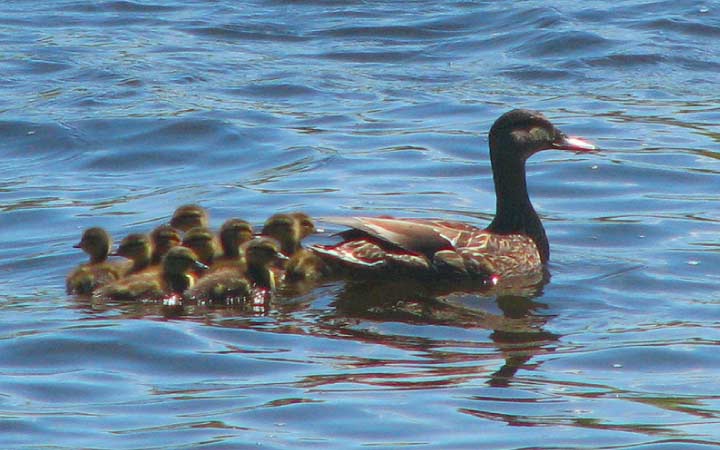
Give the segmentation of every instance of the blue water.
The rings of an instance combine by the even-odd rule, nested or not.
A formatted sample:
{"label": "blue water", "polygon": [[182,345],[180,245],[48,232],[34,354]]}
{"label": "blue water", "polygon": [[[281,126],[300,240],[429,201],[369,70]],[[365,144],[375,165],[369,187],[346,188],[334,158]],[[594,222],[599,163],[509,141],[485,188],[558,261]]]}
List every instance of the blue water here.
{"label": "blue water", "polygon": [[[359,448],[508,449],[517,448],[698,449],[720,446],[720,77],[720,7],[713,1],[520,1],[516,2],[344,1],[16,1],[0,3],[0,438],[2,449]],[[260,225],[271,213],[301,209],[315,216],[352,214],[444,217],[484,224],[493,215],[495,202],[487,150],[487,130],[497,116],[514,106],[541,110],[566,132],[594,140],[604,151],[590,156],[548,151],[528,161],[528,181],[534,205],[544,220],[551,245],[550,282],[537,291],[513,294],[331,281],[303,294],[280,296],[263,315],[238,308],[88,301],[64,295],[64,276],[85,257],[72,247],[87,226],[105,226],[117,240],[131,232],[143,232],[168,219],[176,205],[197,201],[210,210],[213,227],[236,215]]]}

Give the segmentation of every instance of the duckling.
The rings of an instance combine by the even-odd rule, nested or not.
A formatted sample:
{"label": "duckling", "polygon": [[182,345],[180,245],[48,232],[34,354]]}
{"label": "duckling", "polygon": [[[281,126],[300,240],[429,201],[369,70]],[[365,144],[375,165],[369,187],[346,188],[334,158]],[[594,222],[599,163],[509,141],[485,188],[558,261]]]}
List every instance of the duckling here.
{"label": "duckling", "polygon": [[209,216],[207,211],[202,207],[196,204],[187,204],[181,206],[176,209],[170,222],[171,226],[183,232],[186,232],[195,227],[209,227]]}
{"label": "duckling", "polygon": [[190,288],[186,294],[188,298],[200,301],[211,302],[227,302],[242,301],[250,297],[252,289],[251,283],[247,278],[244,272],[236,268],[227,267],[208,274],[198,280],[197,284]]}
{"label": "duckling", "polygon": [[222,255],[215,258],[211,269],[214,271],[230,267],[238,268],[244,271],[245,267],[245,259],[240,250],[240,246],[253,238],[253,230],[251,225],[247,222],[240,219],[233,218],[227,220],[221,227],[219,233],[219,237],[222,250]]}
{"label": "duckling", "polygon": [[265,223],[262,230],[262,235],[272,237],[280,243],[282,253],[291,258],[294,253],[300,249],[300,241],[301,237],[298,223],[295,218],[288,214],[273,214]]}
{"label": "duckling", "polygon": [[328,269],[326,265],[318,255],[301,247],[301,239],[315,231],[314,223],[306,213],[294,213],[292,214],[275,214],[267,220],[263,229],[263,234],[275,238],[281,243],[282,251],[289,259],[285,265],[285,277],[288,281],[311,280],[316,280],[327,274]]}
{"label": "duckling", "polygon": [[141,299],[156,300],[168,298],[174,295],[180,295],[193,285],[196,278],[190,273],[193,268],[203,269],[208,267],[199,262],[193,251],[185,247],[177,246],[170,249],[163,260],[161,272],[147,272],[133,275],[105,286],[96,292],[96,296],[117,300],[137,300]]}
{"label": "duckling", "polygon": [[123,275],[126,276],[137,274],[149,268],[151,264],[153,250],[151,241],[147,235],[139,233],[133,233],[128,235],[122,240],[117,249],[111,256],[121,256],[131,260],[132,264]]}
{"label": "duckling", "polygon": [[242,271],[235,267],[227,267],[209,274],[198,281],[198,283],[186,292],[188,297],[199,301],[222,302],[251,299],[253,303],[263,304],[275,289],[278,283],[278,272],[271,266],[279,258],[284,258],[277,244],[274,240],[266,238],[257,238],[244,244],[244,251],[247,261],[247,271]]}
{"label": "duckling", "polygon": [[164,224],[157,227],[151,232],[150,237],[152,243],[153,249],[151,261],[151,265],[159,265],[164,257],[171,248],[180,245],[182,240],[179,231],[167,224]]}
{"label": "duckling", "polygon": [[254,286],[272,291],[274,291],[282,277],[282,271],[274,268],[273,264],[279,260],[287,259],[287,256],[283,255],[277,243],[274,239],[264,238],[257,238],[248,242],[244,247],[244,251],[247,263],[247,269],[246,274],[248,278]]}
{"label": "duckling", "polygon": [[211,230],[206,227],[194,227],[187,231],[183,238],[182,245],[193,250],[197,256],[200,262],[206,265],[211,266],[218,252],[215,238]]}
{"label": "duckling", "polygon": [[72,247],[79,248],[89,255],[90,259],[88,263],[81,264],[68,275],[66,281],[66,289],[68,294],[90,294],[95,289],[120,278],[124,271],[121,265],[116,264],[107,260],[113,242],[107,231],[99,227],[93,227],[85,230],[79,243]]}
{"label": "duckling", "polygon": [[303,212],[294,212],[289,214],[298,223],[300,231],[300,238],[301,240],[317,232],[317,230],[313,221],[309,215]]}

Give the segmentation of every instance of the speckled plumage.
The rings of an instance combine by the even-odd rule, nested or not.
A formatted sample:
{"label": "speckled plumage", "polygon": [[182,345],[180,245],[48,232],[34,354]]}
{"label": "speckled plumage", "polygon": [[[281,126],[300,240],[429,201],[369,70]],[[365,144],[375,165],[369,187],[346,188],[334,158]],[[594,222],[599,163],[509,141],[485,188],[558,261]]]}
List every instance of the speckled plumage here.
{"label": "speckled plumage", "polygon": [[544,263],[549,259],[549,246],[544,228],[528,197],[525,173],[525,161],[536,152],[547,149],[559,149],[579,151],[590,151],[595,147],[577,138],[570,138],[557,129],[540,113],[524,110],[514,110],[502,115],[492,126],[489,136],[490,151],[497,202],[495,218],[487,228],[483,229],[467,223],[434,219],[399,219],[384,217],[327,218],[323,221],[351,227],[339,235],[343,241],[333,245],[317,245],[310,248],[329,263],[351,269],[381,273],[401,271],[424,275],[440,275],[496,278],[521,276],[542,271]]}

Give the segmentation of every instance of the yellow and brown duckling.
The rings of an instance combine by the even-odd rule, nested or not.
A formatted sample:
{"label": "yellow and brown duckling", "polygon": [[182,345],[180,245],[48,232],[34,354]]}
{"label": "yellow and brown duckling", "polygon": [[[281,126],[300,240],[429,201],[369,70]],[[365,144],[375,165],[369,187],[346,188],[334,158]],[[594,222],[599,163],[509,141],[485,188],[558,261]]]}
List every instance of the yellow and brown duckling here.
{"label": "yellow and brown duckling", "polygon": [[170,249],[163,259],[162,270],[155,272],[146,272],[132,275],[105,286],[96,292],[96,296],[117,300],[138,300],[142,299],[153,300],[165,299],[175,295],[181,295],[195,284],[195,277],[191,270],[208,268],[204,264],[200,263],[193,251],[186,247],[178,246]]}
{"label": "yellow and brown duckling", "polygon": [[293,212],[288,215],[294,218],[299,228],[300,240],[304,239],[309,236],[317,232],[317,230],[313,220],[309,215],[303,212]]}
{"label": "yellow and brown duckling", "polygon": [[309,280],[317,280],[327,273],[327,268],[322,259],[312,252],[302,248],[301,239],[314,232],[315,227],[311,219],[305,213],[294,213],[290,214],[276,214],[267,219],[262,233],[275,239],[281,244],[281,251],[290,258],[285,265],[285,277],[288,281]]}
{"label": "yellow and brown duckling", "polygon": [[264,303],[276,288],[282,276],[282,271],[273,266],[278,259],[285,258],[280,251],[280,247],[274,240],[266,238],[256,238],[243,245],[243,250],[247,263],[247,269],[243,271],[237,268],[227,267],[209,274],[198,281],[198,283],[187,292],[187,296],[195,300],[217,302],[248,300],[255,302]]}
{"label": "yellow and brown duckling", "polygon": [[209,227],[209,216],[207,211],[199,205],[195,204],[186,204],[177,208],[174,213],[170,222],[171,226],[182,232],[186,232],[193,228],[200,227]]}
{"label": "yellow and brown duckling", "polygon": [[132,264],[125,272],[124,276],[134,275],[142,272],[151,267],[153,249],[151,241],[147,235],[140,233],[133,233],[126,236],[120,243],[116,251],[111,254],[113,256],[120,256],[131,260]]}
{"label": "yellow and brown duckling", "polygon": [[107,259],[112,245],[112,239],[107,231],[99,227],[93,227],[85,230],[79,243],[73,246],[82,250],[90,256],[89,262],[80,265],[69,274],[66,280],[66,289],[68,294],[90,294],[95,289],[120,278],[124,271],[122,266]]}
{"label": "yellow and brown duckling", "polygon": [[283,255],[280,247],[274,239],[264,238],[256,238],[247,243],[244,247],[244,251],[247,264],[246,276],[254,286],[267,289],[271,291],[275,290],[282,278],[282,270],[277,269],[275,263],[279,260],[287,259],[287,256]]}
{"label": "yellow and brown duckling", "polygon": [[196,227],[187,231],[183,238],[182,245],[193,250],[197,256],[199,261],[208,266],[211,266],[218,253],[218,250],[215,237],[212,231],[206,227]]}
{"label": "yellow and brown duckling", "polygon": [[151,265],[159,265],[164,257],[170,249],[181,244],[182,238],[179,231],[171,226],[166,224],[157,227],[151,232],[150,237],[153,249],[151,261]]}
{"label": "yellow and brown duckling", "polygon": [[226,221],[221,227],[219,231],[219,237],[222,254],[216,257],[213,262],[212,269],[214,271],[226,268],[236,268],[244,271],[245,267],[245,260],[244,255],[240,249],[243,244],[253,239],[253,228],[248,222],[241,219],[231,218]]}

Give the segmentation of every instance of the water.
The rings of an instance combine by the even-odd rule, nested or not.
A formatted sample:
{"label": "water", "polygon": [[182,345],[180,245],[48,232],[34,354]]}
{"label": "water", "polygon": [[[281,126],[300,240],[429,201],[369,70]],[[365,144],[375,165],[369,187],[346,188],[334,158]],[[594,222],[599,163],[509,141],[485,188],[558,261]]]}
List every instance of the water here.
{"label": "water", "polygon": [[[375,2],[318,0],[233,2],[67,1],[11,1],[0,5],[0,201],[3,236],[0,248],[0,443],[2,448],[438,448],[529,448],[700,449],[720,445],[720,289],[720,182],[719,9],[714,2],[621,1],[553,2]],[[64,295],[64,275],[84,258],[73,246],[86,226],[105,226],[117,239],[167,220],[177,205],[198,201],[210,210],[214,227],[236,215],[260,225],[273,212],[303,209],[313,215],[385,214],[441,217],[486,223],[495,208],[485,133],[494,119],[512,107],[540,109],[567,132],[584,136],[605,148],[598,156],[550,152],[534,156],[527,167],[531,196],[546,225],[552,248],[549,284],[523,295],[333,281],[300,295],[281,297],[262,315],[236,307],[179,307],[80,300]]]}

